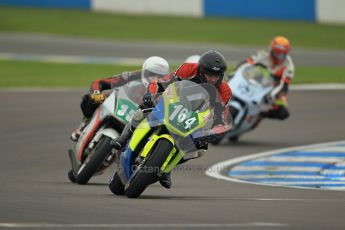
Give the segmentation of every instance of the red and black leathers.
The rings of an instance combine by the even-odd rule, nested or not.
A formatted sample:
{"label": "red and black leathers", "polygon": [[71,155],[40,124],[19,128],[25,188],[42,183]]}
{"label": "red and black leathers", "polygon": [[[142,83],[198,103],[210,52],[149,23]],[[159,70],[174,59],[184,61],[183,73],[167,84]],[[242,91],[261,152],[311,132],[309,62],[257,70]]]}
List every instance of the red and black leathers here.
{"label": "red and black leathers", "polygon": [[288,92],[289,86],[293,78],[295,69],[294,65],[290,56],[288,54],[285,60],[278,64],[274,63],[271,58],[269,53],[265,51],[260,51],[256,54],[251,56],[247,59],[247,63],[255,65],[262,65],[266,67],[270,73],[274,80],[274,88],[270,94],[268,95],[273,102],[272,109],[262,114],[263,117],[272,118],[283,120],[289,117],[288,104],[287,96]]}
{"label": "red and black leathers", "polygon": [[128,72],[124,72],[120,74],[107,78],[102,78],[94,80],[91,84],[90,92],[98,91],[102,91],[108,89],[112,89],[112,88],[121,86],[131,81],[137,80],[141,80],[141,70],[136,70],[138,71]]}
{"label": "red and black leathers", "polygon": [[[190,80],[196,83],[202,83],[199,78],[198,67],[198,63],[184,63],[176,70],[172,72],[165,77],[157,81],[151,82],[147,90],[152,94],[156,94],[164,91],[164,90],[171,81],[180,80]],[[220,135],[228,130],[230,125],[229,124],[228,114],[229,108],[229,102],[232,96],[232,92],[231,89],[225,81],[221,81],[223,82],[218,86],[218,92],[221,100],[222,114],[222,118],[216,121],[218,125],[213,129],[215,133]]]}
{"label": "red and black leathers", "polygon": [[115,75],[111,77],[107,78],[96,79],[96,80],[91,83],[90,92],[90,93],[83,96],[80,106],[83,114],[85,118],[91,118],[93,114],[98,107],[100,103],[97,103],[91,99],[91,94],[92,94],[97,91],[101,92],[105,90],[110,89],[121,86],[129,82],[130,81],[141,80],[141,70],[136,70],[138,71],[128,72],[124,72],[121,74]]}

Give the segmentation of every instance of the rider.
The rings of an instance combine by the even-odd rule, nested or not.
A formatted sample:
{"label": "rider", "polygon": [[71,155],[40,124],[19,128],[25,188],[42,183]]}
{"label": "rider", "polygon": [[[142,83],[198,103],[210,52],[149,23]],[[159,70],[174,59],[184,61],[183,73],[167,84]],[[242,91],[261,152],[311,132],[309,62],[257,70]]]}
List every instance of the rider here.
{"label": "rider", "polygon": [[142,80],[143,84],[147,87],[151,81],[157,80],[162,77],[167,75],[169,72],[169,64],[164,58],[156,56],[151,56],[145,60],[142,66],[142,70],[138,70],[130,72],[124,72],[120,74],[107,78],[97,79],[93,81],[91,85],[90,92],[83,96],[80,106],[83,114],[83,119],[81,123],[77,129],[72,132],[71,137],[72,141],[77,141],[82,131],[86,126],[89,122],[93,114],[100,104],[105,100],[105,96],[102,91],[118,87],[124,85],[129,82],[134,81]]}
{"label": "rider", "polygon": [[267,95],[265,99],[267,103],[272,104],[272,108],[267,111],[261,113],[261,118],[267,118],[283,120],[289,117],[288,105],[287,98],[288,89],[292,79],[294,75],[295,68],[291,58],[289,54],[291,47],[290,43],[288,39],[282,36],[277,36],[272,40],[269,48],[269,52],[265,51],[259,51],[257,54],[253,55],[244,62],[255,65],[262,65],[267,68],[273,78],[274,82],[274,87],[270,94]]}
{"label": "rider", "polygon": [[[201,55],[199,60],[196,62],[183,63],[179,68],[160,80],[151,82],[148,88],[148,92],[144,95],[142,108],[153,107],[152,97],[150,96],[164,91],[164,90],[171,82],[181,80],[189,80],[199,84],[202,83],[208,83],[214,85],[218,90],[220,96],[221,102],[215,105],[214,110],[221,109],[222,113],[222,117],[216,121],[220,124],[213,129],[213,130],[216,135],[220,135],[228,130],[230,126],[228,123],[228,108],[230,100],[232,96],[232,92],[228,84],[223,79],[225,72],[227,69],[227,64],[222,54],[214,50],[210,50]],[[145,116],[142,111],[138,109],[129,125],[127,124],[121,135],[112,141],[112,143],[116,149],[120,150],[125,147],[126,143],[130,138],[135,128]],[[170,174],[163,174],[159,180],[162,186],[169,188],[171,187],[171,179]],[[206,151],[208,147],[209,138],[204,138],[199,140],[196,144],[197,149]]]}

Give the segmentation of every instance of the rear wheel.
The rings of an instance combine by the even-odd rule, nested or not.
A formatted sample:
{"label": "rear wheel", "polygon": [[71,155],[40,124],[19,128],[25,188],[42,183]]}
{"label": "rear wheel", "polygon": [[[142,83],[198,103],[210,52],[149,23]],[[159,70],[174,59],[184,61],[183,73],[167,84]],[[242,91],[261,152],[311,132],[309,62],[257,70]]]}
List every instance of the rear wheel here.
{"label": "rear wheel", "polygon": [[104,161],[109,154],[111,153],[112,147],[110,143],[111,142],[111,138],[106,136],[102,136],[98,143],[85,160],[81,166],[75,179],[78,184],[86,184],[91,178]]}
{"label": "rear wheel", "polygon": [[219,134],[221,135],[217,135],[211,139],[211,144],[215,145],[219,145],[225,135],[226,134]]}
{"label": "rear wheel", "polygon": [[165,139],[161,139],[154,150],[149,154],[148,158],[144,164],[138,166],[138,167],[133,174],[131,180],[127,184],[124,191],[126,196],[130,198],[136,198],[141,195],[143,191],[147,188],[147,186],[159,180],[157,174],[160,173],[160,169],[163,164],[169,155],[172,149],[172,143]]}
{"label": "rear wheel", "polygon": [[109,188],[112,192],[113,194],[118,195],[122,195],[126,194],[124,192],[124,186],[117,172],[115,172],[115,173],[109,184]]}
{"label": "rear wheel", "polygon": [[238,142],[239,140],[239,136],[235,135],[237,136],[235,136],[228,138],[229,142]]}

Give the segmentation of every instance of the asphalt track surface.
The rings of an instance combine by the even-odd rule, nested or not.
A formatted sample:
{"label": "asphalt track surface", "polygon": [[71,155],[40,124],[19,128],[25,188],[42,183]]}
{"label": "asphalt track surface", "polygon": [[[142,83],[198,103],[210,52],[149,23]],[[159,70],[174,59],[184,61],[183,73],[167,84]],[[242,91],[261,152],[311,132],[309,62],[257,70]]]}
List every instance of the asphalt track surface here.
{"label": "asphalt track surface", "polygon": [[312,190],[237,183],[218,180],[206,176],[204,172],[211,165],[228,159],[276,149],[345,139],[345,90],[292,91],[289,97],[290,109],[292,116],[284,122],[265,120],[257,129],[246,135],[237,143],[224,144],[220,146],[211,146],[208,153],[201,158],[184,164],[184,169],[173,173],[173,189],[167,190],[157,184],[151,186],[137,199],[131,199],[111,194],[107,185],[113,169],[109,169],[104,175],[94,177],[88,185],[81,186],[70,183],[66,177],[70,166],[66,150],[72,146],[69,136],[72,129],[79,123],[81,114],[78,105],[83,91],[44,91],[38,92],[22,91],[24,92],[0,91],[0,131],[1,156],[0,167],[0,229],[125,229],[165,229],[345,229],[345,191]]}
{"label": "asphalt track surface", "polygon": [[[91,62],[102,61],[107,62],[118,61],[118,59],[133,59],[136,64],[142,63],[143,60],[149,56],[156,55],[164,57],[171,63],[179,64],[187,57],[194,54],[201,54],[207,50],[214,49],[221,51],[224,55],[228,62],[235,64],[261,49],[265,49],[267,47],[251,47],[214,44],[170,43],[133,41],[129,42],[124,41],[120,42],[116,42],[108,40],[96,39],[65,37],[46,35],[41,35],[26,33],[10,33],[0,32],[0,59],[3,54],[19,55],[16,58],[21,58],[26,55],[47,55],[76,56],[80,58],[87,58]],[[345,51],[327,50],[292,49],[291,56],[292,56],[296,66],[314,66],[337,67],[345,66]]]}
{"label": "asphalt track surface", "polygon": [[1,131],[0,140],[1,144],[0,179],[0,228],[5,228],[3,223],[17,223],[11,227],[26,228],[33,225],[15,225],[19,223],[37,224],[34,229],[47,228],[61,228],[65,229],[86,228],[98,229],[105,228],[137,228],[141,223],[153,228],[218,228],[281,229],[344,229],[345,191],[308,190],[235,183],[214,179],[206,176],[203,170],[215,163],[236,157],[279,148],[339,140],[343,140],[345,136],[345,116],[344,89],[335,91],[292,91],[290,97],[291,117],[285,122],[265,121],[257,129],[246,135],[239,142],[210,148],[208,154],[201,158],[185,164],[185,169],[173,173],[173,189],[167,190],[157,184],[150,186],[139,199],[129,199],[112,195],[107,186],[112,170],[108,170],[106,174],[93,178],[89,185],[81,186],[70,183],[66,175],[70,166],[67,155],[67,150],[72,144],[68,138],[72,129],[79,122],[80,112],[77,106],[83,91],[44,92],[20,92],[0,91],[1,118],[0,123]]}

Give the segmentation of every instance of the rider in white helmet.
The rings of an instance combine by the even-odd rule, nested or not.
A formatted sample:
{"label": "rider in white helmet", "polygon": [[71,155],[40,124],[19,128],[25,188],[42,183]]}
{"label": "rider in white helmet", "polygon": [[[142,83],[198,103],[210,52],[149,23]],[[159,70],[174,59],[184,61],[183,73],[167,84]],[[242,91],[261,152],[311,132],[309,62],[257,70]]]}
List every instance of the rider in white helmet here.
{"label": "rider in white helmet", "polygon": [[[130,72],[124,72],[120,74],[107,78],[96,79],[91,85],[90,92],[83,96],[80,106],[83,114],[83,119],[81,123],[78,128],[73,131],[71,135],[71,140],[77,141],[80,135],[83,128],[85,128],[93,114],[96,110],[100,104],[102,104],[105,99],[105,95],[101,91],[107,90],[118,87],[124,85],[129,82],[141,80],[146,89],[150,82],[160,79],[165,76],[169,73],[169,64],[164,58],[156,56],[151,56],[145,60],[143,64],[142,69]],[[145,89],[142,93],[145,94]]]}
{"label": "rider in white helmet", "polygon": [[150,83],[150,82],[158,80],[160,78],[169,74],[169,66],[168,62],[164,59],[160,57],[156,56],[149,57],[151,58],[146,59],[144,63],[143,64],[141,73],[142,73],[141,77],[142,81],[146,88]]}

